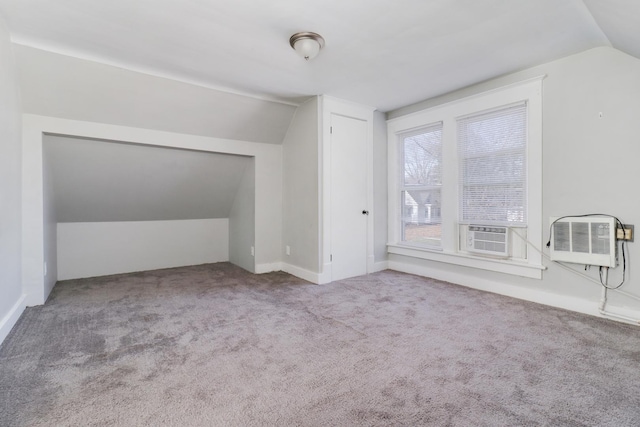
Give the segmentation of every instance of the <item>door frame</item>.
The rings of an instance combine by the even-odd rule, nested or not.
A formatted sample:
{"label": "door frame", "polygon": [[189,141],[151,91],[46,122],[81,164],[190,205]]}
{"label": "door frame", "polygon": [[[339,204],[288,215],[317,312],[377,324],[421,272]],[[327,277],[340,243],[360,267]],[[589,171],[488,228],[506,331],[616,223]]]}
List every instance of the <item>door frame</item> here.
{"label": "door frame", "polygon": [[319,128],[319,152],[320,166],[319,192],[320,220],[319,235],[320,249],[319,253],[321,270],[319,276],[319,284],[329,283],[332,279],[331,244],[331,167],[331,114],[362,120],[367,123],[366,156],[366,179],[367,185],[366,208],[369,212],[367,224],[367,273],[374,272],[374,217],[375,213],[373,209],[373,117],[375,108],[353,103],[329,96],[323,95],[320,98],[319,119],[322,124]]}

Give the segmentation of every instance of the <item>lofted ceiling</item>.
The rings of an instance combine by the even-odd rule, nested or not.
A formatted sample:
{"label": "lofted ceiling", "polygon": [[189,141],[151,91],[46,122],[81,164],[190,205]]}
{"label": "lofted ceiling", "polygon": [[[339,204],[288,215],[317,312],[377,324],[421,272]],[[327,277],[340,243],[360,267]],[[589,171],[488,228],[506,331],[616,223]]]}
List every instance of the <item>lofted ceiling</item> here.
{"label": "lofted ceiling", "polygon": [[246,169],[252,165],[249,157],[105,141],[52,135],[44,135],[44,161],[45,177],[48,187],[46,198],[52,201],[53,214],[57,222],[139,221],[202,219],[209,218],[228,218],[239,186]]}
{"label": "lofted ceiling", "polygon": [[[498,76],[599,46],[611,46],[640,58],[640,0],[399,0],[394,2],[378,0],[276,0],[108,0],[0,0],[0,12],[6,21],[15,43],[229,92],[294,103],[316,94],[325,94],[372,106],[382,111],[388,111]],[[290,35],[299,31],[312,31],[323,34],[327,45],[316,59],[305,62],[288,45]]]}

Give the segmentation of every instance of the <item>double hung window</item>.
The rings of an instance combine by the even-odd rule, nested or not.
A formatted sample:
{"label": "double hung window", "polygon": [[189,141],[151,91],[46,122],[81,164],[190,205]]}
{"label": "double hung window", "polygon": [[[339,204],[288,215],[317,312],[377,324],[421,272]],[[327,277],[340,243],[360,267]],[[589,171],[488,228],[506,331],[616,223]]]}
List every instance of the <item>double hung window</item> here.
{"label": "double hung window", "polygon": [[[388,120],[389,162],[389,215],[389,253],[539,278],[541,269],[542,203],[542,116],[541,77],[476,95]],[[479,239],[501,238],[504,242],[504,251],[482,250],[473,242]],[[488,226],[491,236],[477,233]]]}

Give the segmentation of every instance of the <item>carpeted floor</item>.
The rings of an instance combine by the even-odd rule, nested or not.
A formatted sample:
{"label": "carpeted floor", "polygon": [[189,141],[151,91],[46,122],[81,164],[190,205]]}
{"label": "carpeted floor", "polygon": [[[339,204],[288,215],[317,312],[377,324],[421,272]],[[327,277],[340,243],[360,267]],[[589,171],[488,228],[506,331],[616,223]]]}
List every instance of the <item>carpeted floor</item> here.
{"label": "carpeted floor", "polygon": [[486,293],[417,276],[387,271],[317,287],[284,273],[253,275],[227,263],[223,263],[97,278],[59,282],[46,305],[27,309],[0,349],[0,426],[387,426],[640,426],[640,328]]}

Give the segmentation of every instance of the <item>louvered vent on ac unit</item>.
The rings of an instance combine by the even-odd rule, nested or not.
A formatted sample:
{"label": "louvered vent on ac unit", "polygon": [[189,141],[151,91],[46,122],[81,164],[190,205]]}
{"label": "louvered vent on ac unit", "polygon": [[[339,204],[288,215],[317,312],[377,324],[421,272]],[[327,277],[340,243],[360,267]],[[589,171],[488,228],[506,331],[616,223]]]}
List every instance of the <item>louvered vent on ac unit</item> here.
{"label": "louvered vent on ac unit", "polygon": [[550,253],[550,260],[555,261],[561,261],[589,265],[612,267],[616,267],[616,245],[615,234],[616,226],[614,218],[602,217],[564,217],[559,219],[551,217],[552,231]]}
{"label": "louvered vent on ac unit", "polygon": [[497,256],[508,256],[508,227],[487,226],[477,225],[469,225],[467,232],[467,251]]}

